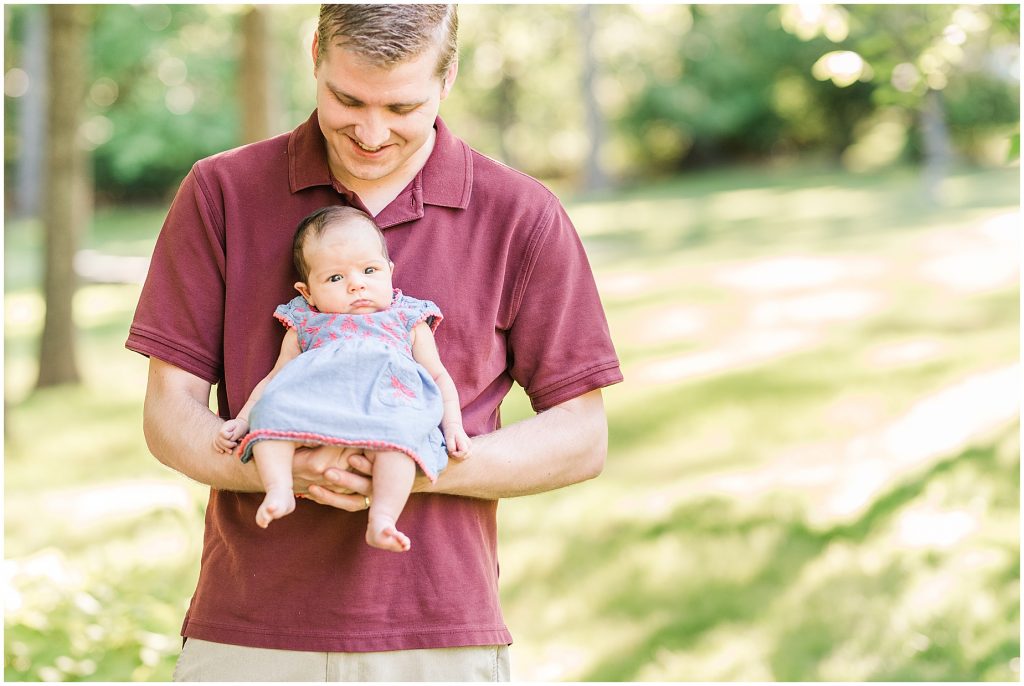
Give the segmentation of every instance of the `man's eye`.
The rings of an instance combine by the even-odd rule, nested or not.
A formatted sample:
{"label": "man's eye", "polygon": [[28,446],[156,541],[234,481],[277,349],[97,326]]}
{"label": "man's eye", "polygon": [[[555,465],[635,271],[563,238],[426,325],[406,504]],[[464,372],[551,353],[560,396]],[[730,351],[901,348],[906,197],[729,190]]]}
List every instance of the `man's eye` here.
{"label": "man's eye", "polygon": [[329,281],[332,282],[337,282],[341,281],[343,277],[340,275],[336,274],[329,277]]}

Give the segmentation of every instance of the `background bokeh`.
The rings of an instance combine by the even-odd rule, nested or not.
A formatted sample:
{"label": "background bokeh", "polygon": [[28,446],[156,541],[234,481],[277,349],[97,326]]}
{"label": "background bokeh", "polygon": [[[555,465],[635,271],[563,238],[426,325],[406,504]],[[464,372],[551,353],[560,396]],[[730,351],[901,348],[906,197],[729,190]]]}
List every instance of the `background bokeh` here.
{"label": "background bokeh", "polygon": [[[519,680],[1017,680],[1019,676],[1019,5],[472,5],[460,7],[460,74],[441,114],[452,129],[484,153],[541,178],[563,198],[592,260],[627,382],[605,390],[611,437],[607,468],[600,479],[553,493],[503,501],[499,509],[502,598],[513,635],[513,677]],[[140,428],[147,361],[122,348],[152,246],[175,188],[196,159],[296,127],[315,106],[309,53],[316,5],[83,5],[71,22],[41,5],[4,6],[4,308],[5,680],[168,680],[180,645],[177,632],[197,575],[206,491],[149,457]],[[70,379],[39,374],[42,340],[58,341],[59,370],[70,359]],[[51,147],[68,139],[82,162],[54,168]],[[506,423],[529,414],[518,388],[502,407]],[[72,113],[72,130],[53,124],[55,112]],[[62,264],[73,279],[46,280]]]}

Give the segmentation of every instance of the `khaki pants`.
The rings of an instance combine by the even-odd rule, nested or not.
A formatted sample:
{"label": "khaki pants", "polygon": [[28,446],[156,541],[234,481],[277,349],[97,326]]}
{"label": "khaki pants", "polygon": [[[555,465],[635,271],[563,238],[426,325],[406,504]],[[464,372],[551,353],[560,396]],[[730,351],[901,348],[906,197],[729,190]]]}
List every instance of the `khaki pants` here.
{"label": "khaki pants", "polygon": [[510,681],[509,649],[505,645],[362,653],[309,652],[256,648],[215,643],[189,637],[184,646],[173,675],[174,682],[213,681],[326,681],[330,682],[345,681]]}

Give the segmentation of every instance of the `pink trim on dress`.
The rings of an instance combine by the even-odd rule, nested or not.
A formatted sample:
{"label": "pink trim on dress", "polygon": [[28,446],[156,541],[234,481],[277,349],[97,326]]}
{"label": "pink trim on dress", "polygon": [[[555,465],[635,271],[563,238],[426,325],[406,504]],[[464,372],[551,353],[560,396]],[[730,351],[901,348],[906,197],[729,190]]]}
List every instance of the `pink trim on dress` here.
{"label": "pink trim on dress", "polygon": [[291,320],[275,311],[273,315],[282,325],[289,329],[296,329],[295,324]]}

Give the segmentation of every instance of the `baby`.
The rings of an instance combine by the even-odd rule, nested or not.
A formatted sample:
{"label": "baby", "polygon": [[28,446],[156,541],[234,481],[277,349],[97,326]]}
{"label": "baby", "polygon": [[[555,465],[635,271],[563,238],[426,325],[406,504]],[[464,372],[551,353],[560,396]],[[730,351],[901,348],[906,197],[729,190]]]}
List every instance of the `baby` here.
{"label": "baby", "polygon": [[266,495],[255,516],[261,528],[295,510],[291,461],[297,447],[313,445],[359,446],[372,461],[373,498],[367,498],[369,513],[366,540],[372,546],[397,552],[408,551],[411,540],[396,527],[413,484],[417,466],[433,481],[446,465],[448,455],[465,460],[472,443],[464,430],[456,387],[440,360],[433,333],[443,316],[435,304],[406,296],[392,286],[393,263],[389,260],[383,235],[370,216],[352,207],[332,206],[319,210],[300,222],[293,241],[293,257],[301,279],[294,286],[301,295],[278,307],[273,315],[287,327],[279,357],[271,372],[257,385],[235,419],[225,422],[216,440],[217,450],[230,453],[238,446],[243,463],[254,458]]}

